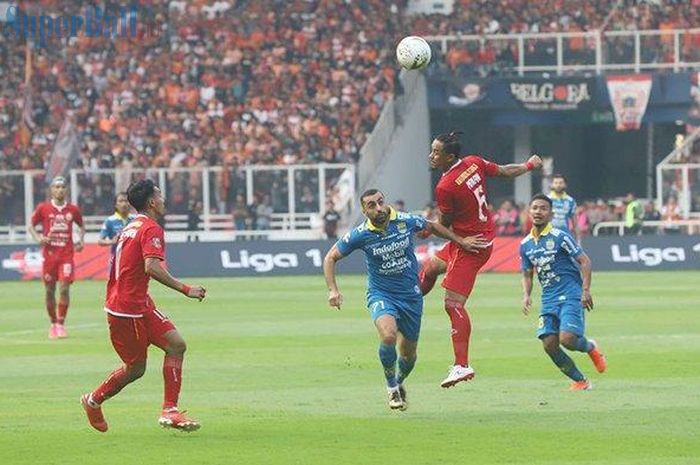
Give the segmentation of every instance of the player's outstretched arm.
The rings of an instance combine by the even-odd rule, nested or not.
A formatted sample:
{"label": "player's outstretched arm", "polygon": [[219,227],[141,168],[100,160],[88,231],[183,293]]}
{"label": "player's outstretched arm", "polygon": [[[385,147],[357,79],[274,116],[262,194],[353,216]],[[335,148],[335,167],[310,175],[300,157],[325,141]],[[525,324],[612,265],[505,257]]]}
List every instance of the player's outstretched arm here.
{"label": "player's outstretched arm", "polygon": [[532,170],[541,168],[542,164],[541,158],[537,155],[532,155],[525,163],[502,165],[498,165],[498,171],[497,176],[513,178],[520,176]]}
{"label": "player's outstretched arm", "polygon": [[175,279],[166,269],[162,267],[160,258],[148,257],[145,260],[145,272],[151,277],[162,284],[184,294],[188,297],[197,299],[200,301],[204,299],[206,294],[206,289],[201,286],[190,286]]}
{"label": "player's outstretched arm", "polygon": [[338,249],[336,244],[333,246],[326,255],[324,259],[323,266],[324,275],[329,292],[328,301],[330,306],[340,310],[343,301],[343,297],[338,288],[336,281],[336,263],[343,258],[343,256]]}
{"label": "player's outstretched arm", "polygon": [[487,248],[491,243],[484,238],[481,234],[474,236],[461,237],[456,235],[453,231],[449,229],[437,222],[427,221],[427,229],[436,236],[454,242],[467,251],[477,253],[481,250]]}
{"label": "player's outstretched arm", "polygon": [[589,311],[593,309],[593,301],[590,293],[590,289],[592,277],[592,266],[590,258],[585,253],[581,253],[576,259],[580,266],[580,271],[582,279],[582,286],[583,290],[581,299],[584,307]]}
{"label": "player's outstretched arm", "polygon": [[533,285],[533,268],[522,271],[522,287],[523,293],[522,312],[526,315],[528,315],[532,305],[531,296],[532,289]]}

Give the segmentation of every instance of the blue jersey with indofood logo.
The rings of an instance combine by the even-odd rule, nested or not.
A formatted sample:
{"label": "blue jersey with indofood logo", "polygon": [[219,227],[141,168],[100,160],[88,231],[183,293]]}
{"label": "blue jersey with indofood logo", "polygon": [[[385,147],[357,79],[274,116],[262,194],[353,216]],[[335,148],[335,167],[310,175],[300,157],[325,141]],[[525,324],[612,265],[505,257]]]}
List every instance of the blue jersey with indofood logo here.
{"label": "blue jersey with indofood logo", "polygon": [[571,232],[570,223],[571,222],[575,221],[575,215],[577,206],[576,202],[572,197],[565,193],[560,195],[553,191],[548,196],[552,201],[552,213],[553,213],[551,222],[554,227],[567,232]]}
{"label": "blue jersey with indofood logo", "polygon": [[558,302],[570,299],[580,300],[582,293],[582,281],[578,264],[576,260],[583,252],[571,235],[566,232],[548,224],[537,237],[534,230],[520,242],[521,271],[525,271],[535,267],[542,290],[542,304]]}
{"label": "blue jersey with indofood logo", "polygon": [[335,244],[343,257],[360,248],[365,253],[368,275],[368,298],[379,295],[393,297],[416,298],[422,296],[418,284],[418,263],[415,255],[413,239],[414,233],[427,228],[427,220],[421,216],[397,212],[391,208],[389,220],[384,230],[377,228],[368,220],[349,232]]}

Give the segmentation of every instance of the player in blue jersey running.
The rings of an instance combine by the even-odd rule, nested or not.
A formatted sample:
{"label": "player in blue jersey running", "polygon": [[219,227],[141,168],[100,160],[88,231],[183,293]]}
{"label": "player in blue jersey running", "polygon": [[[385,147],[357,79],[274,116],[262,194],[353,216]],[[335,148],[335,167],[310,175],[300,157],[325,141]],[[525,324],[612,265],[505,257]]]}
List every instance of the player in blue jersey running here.
{"label": "player in blue jersey running", "polygon": [[530,202],[530,214],[533,225],[532,232],[521,241],[520,249],[523,295],[523,312],[526,316],[532,307],[531,296],[533,284],[533,271],[536,270],[542,289],[542,300],[537,335],[542,341],[545,351],[562,372],[572,380],[571,390],[591,390],[592,384],[579,370],[572,359],[562,350],[561,346],[569,350],[587,353],[591,359],[597,371],[601,373],[606,370],[606,361],[595,341],[584,336],[584,308],[589,311],[593,309],[593,301],[590,293],[591,275],[591,261],[568,233],[552,226],[550,222],[552,215],[552,200],[543,194],[536,194]]}
{"label": "player in blue jersey running", "polygon": [[552,179],[551,191],[548,196],[552,201],[552,207],[553,213],[551,222],[553,227],[565,231],[574,236],[579,244],[581,243],[581,234],[576,219],[576,213],[577,205],[575,199],[566,192],[567,185],[566,178],[561,174],[555,174]]}
{"label": "player in blue jersey running", "polygon": [[407,409],[406,392],[403,383],[415,365],[417,344],[419,336],[423,306],[423,299],[418,280],[418,265],[414,250],[413,237],[416,232],[426,231],[459,244],[464,249],[471,251],[483,246],[481,237],[460,238],[440,224],[429,221],[421,216],[397,212],[386,203],[383,193],[375,189],[370,189],[361,194],[360,201],[366,221],[349,232],[333,246],[324,259],[323,269],[329,292],[328,301],[331,307],[341,308],[343,297],[336,284],[335,267],[337,262],[358,248],[365,253],[368,274],[367,307],[373,319],[380,338],[379,357],[386,378],[390,409]]}
{"label": "player in blue jersey running", "polygon": [[124,227],[132,220],[134,216],[129,214],[131,206],[128,201],[126,193],[122,192],[116,195],[115,204],[115,213],[107,218],[104,222],[100,232],[100,236],[97,243],[101,246],[112,246],[111,252],[114,253],[118,239],[119,234]]}

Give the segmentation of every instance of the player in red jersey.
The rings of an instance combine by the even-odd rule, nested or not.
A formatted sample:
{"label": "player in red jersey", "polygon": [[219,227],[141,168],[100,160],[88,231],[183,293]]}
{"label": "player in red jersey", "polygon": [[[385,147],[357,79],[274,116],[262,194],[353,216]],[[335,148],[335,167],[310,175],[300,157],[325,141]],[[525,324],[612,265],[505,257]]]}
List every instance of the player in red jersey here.
{"label": "player in red jersey", "polygon": [[103,383],[90,393],[82,395],[81,402],[91,425],[103,433],[109,429],[101,410],[102,403],[142,376],[145,372],[148,347],[152,344],[162,349],[165,353],[163,366],[164,388],[164,400],[162,413],[159,419],[160,426],[189,431],[197,430],[200,426],[197,421],[187,417],[177,407],[182,377],[182,365],[186,344],[172,322],[158,310],[148,293],[149,279],[153,278],[168,287],[200,301],[205,298],[206,291],[204,287],[187,285],[175,279],[161,264],[165,257],[164,231],[155,220],[165,214],[164,200],[158,187],[150,180],[142,180],[132,184],[127,191],[128,202],[140,213],[121,231],[111,266],[105,306],[112,345],[124,364],[113,372]]}
{"label": "player in red jersey", "polygon": [[[77,206],[66,201],[66,180],[58,175],[50,184],[51,200],[38,205],[32,216],[29,231],[33,238],[43,246],[43,266],[42,273],[45,289],[45,299],[46,307],[51,323],[48,335],[50,339],[65,338],[67,334],[64,326],[70,299],[70,286],[74,279],[74,252],[80,252],[83,248],[84,236],[85,232],[81,212]],[[78,226],[80,240],[74,244],[73,239],[73,226],[74,222]],[[57,281],[59,285],[59,300],[57,313],[55,293]],[[35,229],[38,224],[43,225],[41,234]]]}
{"label": "player in red jersey", "polygon": [[540,167],[543,161],[535,154],[524,164],[497,165],[476,155],[462,155],[458,131],[437,136],[432,143],[429,158],[431,168],[441,170],[443,174],[435,189],[440,223],[447,227],[451,226],[455,234],[471,241],[472,250],[468,251],[448,243],[429,261],[424,262],[420,274],[420,285],[423,296],[430,292],[439,274],[446,273],[442,285],[445,289],[444,307],[451,320],[453,346],[456,361],[440,386],[447,388],[474,377],[474,370],[469,365],[469,343],[471,332],[471,321],[465,305],[474,285],[478,271],[490,258],[496,228],[488,204],[485,182],[487,177],[499,176],[513,178]]}

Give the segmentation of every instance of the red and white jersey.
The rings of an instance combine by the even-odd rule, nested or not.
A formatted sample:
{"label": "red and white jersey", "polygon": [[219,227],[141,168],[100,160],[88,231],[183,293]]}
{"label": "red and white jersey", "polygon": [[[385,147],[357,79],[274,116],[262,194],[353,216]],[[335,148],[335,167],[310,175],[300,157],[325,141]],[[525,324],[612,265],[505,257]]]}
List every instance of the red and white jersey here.
{"label": "red and white jersey", "polygon": [[452,229],[458,236],[469,236],[479,234],[483,234],[486,239],[493,239],[495,235],[495,224],[491,213],[488,208],[488,203],[485,182],[487,176],[492,177],[498,175],[498,165],[488,161],[476,155],[469,155],[456,162],[440,179],[435,190],[437,205],[441,213],[452,216]]}
{"label": "red and white jersey", "polygon": [[83,223],[82,215],[79,208],[75,204],[67,203],[59,206],[52,200],[39,204],[33,213],[31,220],[33,226],[41,224],[43,229],[42,234],[50,239],[49,244],[43,247],[43,254],[45,258],[49,257],[54,258],[72,258],[74,251],[73,234],[73,222],[82,227]]}
{"label": "red and white jersey", "polygon": [[148,293],[148,287],[150,278],[145,271],[145,259],[151,257],[161,260],[165,260],[165,249],[164,232],[161,226],[154,220],[140,213],[121,231],[114,255],[112,260],[105,304],[105,311],[116,316],[140,318],[145,312],[155,310],[155,305]]}

